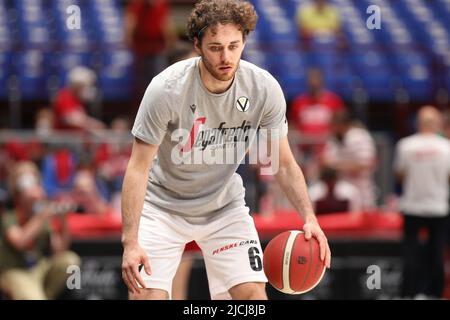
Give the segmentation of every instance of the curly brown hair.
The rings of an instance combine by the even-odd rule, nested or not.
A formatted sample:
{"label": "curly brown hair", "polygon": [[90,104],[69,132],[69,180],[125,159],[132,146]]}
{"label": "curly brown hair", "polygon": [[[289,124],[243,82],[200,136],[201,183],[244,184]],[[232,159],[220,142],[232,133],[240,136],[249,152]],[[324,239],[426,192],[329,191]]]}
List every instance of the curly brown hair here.
{"label": "curly brown hair", "polygon": [[255,29],[256,23],[258,18],[255,10],[252,4],[246,1],[238,0],[201,0],[196,4],[189,17],[187,25],[187,35],[192,42],[196,37],[200,42],[205,30],[209,27],[214,27],[218,24],[232,23],[238,26],[241,31],[242,31],[244,40],[249,33]]}

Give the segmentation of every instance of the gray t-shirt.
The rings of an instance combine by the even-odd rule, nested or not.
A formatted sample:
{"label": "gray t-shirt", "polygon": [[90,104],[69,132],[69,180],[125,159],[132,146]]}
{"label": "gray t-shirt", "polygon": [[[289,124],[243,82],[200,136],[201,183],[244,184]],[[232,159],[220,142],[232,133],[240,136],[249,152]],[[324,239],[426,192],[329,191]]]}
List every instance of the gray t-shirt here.
{"label": "gray t-shirt", "polygon": [[286,102],[280,85],[268,72],[248,62],[241,60],[231,87],[224,93],[214,94],[208,91],[201,80],[199,69],[200,58],[192,58],[174,64],[155,77],[148,87],[141,103],[132,131],[133,135],[147,143],[160,146],[150,173],[145,202],[169,213],[190,217],[212,216],[222,210],[232,209],[245,205],[244,198],[245,191],[241,177],[235,171],[245,156],[246,150],[242,150],[244,144],[246,149],[255,140],[257,129],[276,129],[278,139],[287,135]]}

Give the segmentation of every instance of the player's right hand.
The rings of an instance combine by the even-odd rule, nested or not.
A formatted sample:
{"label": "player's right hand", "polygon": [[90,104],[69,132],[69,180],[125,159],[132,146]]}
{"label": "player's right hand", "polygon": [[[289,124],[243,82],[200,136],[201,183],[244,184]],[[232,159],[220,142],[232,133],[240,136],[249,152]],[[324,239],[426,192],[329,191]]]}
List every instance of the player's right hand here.
{"label": "player's right hand", "polygon": [[[151,270],[149,261],[147,255],[143,249],[137,243],[135,244],[124,245],[124,249],[122,265],[122,277],[125,283],[128,288],[129,292],[134,293],[140,293],[140,289],[146,287],[144,282],[140,274],[139,270],[139,266],[143,265],[146,273],[151,276]],[[138,288],[140,284],[141,288]]]}

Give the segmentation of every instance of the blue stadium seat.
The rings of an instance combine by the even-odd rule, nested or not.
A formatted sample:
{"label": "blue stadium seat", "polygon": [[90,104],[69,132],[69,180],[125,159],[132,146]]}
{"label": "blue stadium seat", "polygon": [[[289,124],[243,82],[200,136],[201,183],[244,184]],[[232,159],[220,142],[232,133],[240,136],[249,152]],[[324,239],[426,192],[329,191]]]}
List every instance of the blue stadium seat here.
{"label": "blue stadium seat", "polygon": [[4,1],[5,0],[0,0],[0,48],[7,48],[11,47],[13,40],[12,41],[11,28],[11,23],[8,12],[8,9]]}
{"label": "blue stadium seat", "polygon": [[[336,41],[312,41],[310,53],[301,52],[296,21],[297,8],[310,0],[252,0],[260,17],[254,34],[248,41],[244,58],[268,70],[279,80],[288,96],[296,95],[302,91],[307,68],[316,66],[323,70],[328,87],[344,97],[351,97],[356,76],[361,80],[371,99],[393,99],[393,91],[398,86],[404,87],[415,100],[432,99],[436,78],[441,86],[450,82],[446,63],[436,69],[436,61],[449,61],[450,43],[450,0],[423,1],[419,0],[380,0],[375,3],[371,0],[330,0],[340,11],[343,30],[349,46],[349,53],[340,54],[336,49]],[[0,52],[10,52],[12,47],[24,48],[9,65],[9,71],[3,67],[0,74],[0,99],[6,95],[5,84],[10,74],[16,74],[22,95],[26,100],[46,96],[48,79],[56,79],[59,87],[65,85],[65,76],[74,65],[85,65],[95,70],[99,76],[99,83],[106,100],[123,99],[129,95],[133,74],[131,56],[123,53],[124,37],[122,0],[0,0]],[[366,28],[367,8],[369,4],[383,5],[382,30],[370,30]],[[68,15],[66,11],[69,5],[77,5],[81,7],[82,30],[68,30],[66,23]],[[37,48],[43,55],[42,63],[37,64],[33,61],[40,60],[39,54],[33,53]],[[49,60],[44,51],[52,52]],[[393,84],[385,81],[394,77]]]}
{"label": "blue stadium seat", "polygon": [[111,0],[94,0],[89,2],[89,11],[91,15],[91,20],[93,33],[93,37],[103,45],[106,46],[119,46],[124,44],[124,40],[125,38],[123,24],[124,26],[123,13],[119,9],[117,1]]}
{"label": "blue stadium seat", "polygon": [[15,73],[17,74],[20,94],[23,100],[29,100],[44,99],[48,98],[48,94],[47,81],[49,76],[47,72],[48,60],[48,54],[45,53],[39,50],[25,50],[15,55]]}
{"label": "blue stadium seat", "polygon": [[411,99],[415,101],[426,102],[429,100],[432,95],[432,81],[430,73],[428,69],[424,65],[416,64],[418,65],[410,66],[406,72],[402,74],[402,79],[403,85],[407,90]]}
{"label": "blue stadium seat", "polygon": [[114,51],[103,52],[101,55],[101,65],[98,70],[99,80],[99,86],[105,100],[109,101],[114,100],[124,100],[130,98],[132,92],[133,78],[133,57],[132,53],[126,50],[116,50]]}
{"label": "blue stadium seat", "polygon": [[305,76],[300,74],[301,75],[291,75],[282,77],[277,79],[279,82],[284,92],[285,96],[287,100],[291,100],[296,97],[296,96],[305,92],[306,90],[306,78]]}
{"label": "blue stadium seat", "polygon": [[47,47],[51,44],[51,40],[48,23],[50,20],[44,8],[44,2],[39,0],[17,0],[15,3],[15,11],[17,15],[17,24],[19,31],[19,40],[26,48],[33,48],[38,46],[42,48]]}

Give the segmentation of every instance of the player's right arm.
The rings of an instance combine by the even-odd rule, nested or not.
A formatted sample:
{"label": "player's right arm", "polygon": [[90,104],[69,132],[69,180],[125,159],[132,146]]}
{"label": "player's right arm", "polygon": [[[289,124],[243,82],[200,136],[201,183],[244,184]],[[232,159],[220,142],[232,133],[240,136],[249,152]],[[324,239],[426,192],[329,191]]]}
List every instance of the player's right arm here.
{"label": "player's right arm", "polygon": [[150,265],[146,253],[138,244],[138,230],[141,213],[144,201],[149,173],[151,168],[151,164],[158,151],[158,146],[147,143],[135,137],[131,156],[125,174],[122,190],[122,242],[124,250],[122,265],[122,276],[125,283],[131,293],[140,292],[138,283],[145,289],[145,285],[139,273],[139,266],[143,265],[147,274],[151,273]]}

